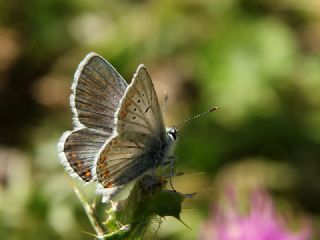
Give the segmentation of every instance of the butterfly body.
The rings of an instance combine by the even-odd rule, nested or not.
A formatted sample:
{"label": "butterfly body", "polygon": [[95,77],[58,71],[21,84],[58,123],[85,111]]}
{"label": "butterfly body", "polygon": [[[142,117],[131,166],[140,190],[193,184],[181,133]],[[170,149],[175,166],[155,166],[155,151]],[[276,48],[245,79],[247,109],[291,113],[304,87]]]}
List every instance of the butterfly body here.
{"label": "butterfly body", "polygon": [[123,186],[129,182],[141,176],[147,171],[161,166],[173,150],[177,131],[173,128],[165,129],[164,122],[155,90],[149,74],[143,65],[139,66],[129,86],[110,64],[96,53],[89,53],[79,65],[72,88],[72,93],[70,100],[73,113],[74,130],[65,132],[58,143],[58,150],[61,163],[70,174],[86,182],[97,181],[97,192],[103,194],[106,201]]}

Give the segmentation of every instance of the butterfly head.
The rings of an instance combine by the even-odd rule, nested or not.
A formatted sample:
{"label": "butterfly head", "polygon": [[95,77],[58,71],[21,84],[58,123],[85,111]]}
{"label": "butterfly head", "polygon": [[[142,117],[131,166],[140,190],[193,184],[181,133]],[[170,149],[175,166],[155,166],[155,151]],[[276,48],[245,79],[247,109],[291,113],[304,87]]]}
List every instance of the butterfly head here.
{"label": "butterfly head", "polygon": [[178,132],[176,128],[174,127],[170,127],[172,128],[167,128],[166,131],[169,139],[173,142],[177,140],[177,132]]}

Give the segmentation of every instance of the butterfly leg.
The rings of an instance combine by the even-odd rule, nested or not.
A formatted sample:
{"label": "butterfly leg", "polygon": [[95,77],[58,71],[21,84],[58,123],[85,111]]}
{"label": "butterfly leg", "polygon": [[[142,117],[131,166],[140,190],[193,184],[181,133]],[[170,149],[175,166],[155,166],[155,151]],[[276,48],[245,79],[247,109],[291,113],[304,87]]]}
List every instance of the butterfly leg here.
{"label": "butterfly leg", "polygon": [[116,224],[118,228],[118,231],[123,231],[128,232],[130,230],[131,226],[131,224],[127,224],[125,225],[121,223],[121,222],[116,220]]}
{"label": "butterfly leg", "polygon": [[173,188],[172,179],[174,167],[174,162],[179,159],[177,156],[170,156],[168,157],[169,161],[170,167],[169,179],[170,185],[173,191],[176,191],[174,187]]}

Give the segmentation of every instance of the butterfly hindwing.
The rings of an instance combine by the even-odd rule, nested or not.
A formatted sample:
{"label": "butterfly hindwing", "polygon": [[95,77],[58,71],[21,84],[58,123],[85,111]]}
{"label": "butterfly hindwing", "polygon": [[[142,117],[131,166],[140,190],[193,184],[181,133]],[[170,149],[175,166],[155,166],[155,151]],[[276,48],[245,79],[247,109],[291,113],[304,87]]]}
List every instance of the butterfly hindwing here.
{"label": "butterfly hindwing", "polygon": [[59,141],[58,146],[59,156],[62,164],[65,168],[72,176],[79,177],[86,182],[90,182],[92,179],[91,170],[93,167],[95,157],[98,152],[109,136],[110,138],[110,134],[100,131],[85,128],[77,130],[65,132]]}
{"label": "butterfly hindwing", "polygon": [[146,145],[131,140],[116,136],[110,140],[104,149],[100,153],[99,160],[96,165],[97,171],[97,178],[99,182],[104,188],[108,188],[117,186],[121,186],[136,178],[144,172],[141,166],[145,166],[148,162],[142,162],[145,154],[145,149]]}

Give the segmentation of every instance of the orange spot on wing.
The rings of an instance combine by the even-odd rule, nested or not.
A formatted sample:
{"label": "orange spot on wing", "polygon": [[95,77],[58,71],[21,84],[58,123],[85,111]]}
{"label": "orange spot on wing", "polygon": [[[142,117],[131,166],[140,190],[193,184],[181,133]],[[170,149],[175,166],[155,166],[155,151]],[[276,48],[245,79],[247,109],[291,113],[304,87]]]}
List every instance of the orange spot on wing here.
{"label": "orange spot on wing", "polygon": [[112,182],[108,182],[106,186],[104,187],[106,188],[110,188],[114,185],[113,184]]}
{"label": "orange spot on wing", "polygon": [[106,170],[105,171],[103,175],[106,177],[108,177],[110,175],[110,171]]}
{"label": "orange spot on wing", "polygon": [[124,102],[123,106],[124,108],[128,108],[132,103],[133,102],[129,99],[128,99]]}
{"label": "orange spot on wing", "polygon": [[91,172],[88,170],[86,170],[85,175],[84,173],[85,177],[90,178],[91,176]]}
{"label": "orange spot on wing", "polygon": [[120,112],[119,116],[119,120],[120,118],[121,120],[125,118],[127,114],[127,110],[126,112],[123,108]]}
{"label": "orange spot on wing", "polygon": [[77,162],[77,168],[82,168],[82,163],[79,159]]}
{"label": "orange spot on wing", "polygon": [[103,169],[108,166],[107,162],[100,162],[99,164],[98,162],[98,167],[101,169]]}

